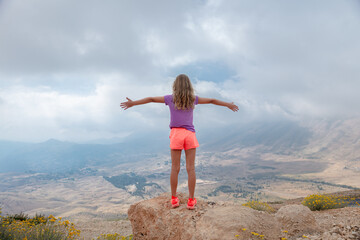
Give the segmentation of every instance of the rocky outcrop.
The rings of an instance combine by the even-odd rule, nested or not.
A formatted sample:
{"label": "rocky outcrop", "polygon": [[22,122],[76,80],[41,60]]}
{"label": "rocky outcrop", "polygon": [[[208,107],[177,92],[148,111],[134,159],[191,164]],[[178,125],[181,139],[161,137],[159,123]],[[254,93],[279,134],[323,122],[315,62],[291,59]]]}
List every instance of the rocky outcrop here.
{"label": "rocky outcrop", "polygon": [[[285,226],[290,234],[294,236],[300,233],[310,232],[309,233],[321,232],[316,223],[311,211],[300,205],[292,205],[281,208],[276,215],[251,209],[238,204],[230,203],[218,203],[202,201],[200,200],[195,210],[189,210],[186,208],[187,198],[186,194],[179,194],[180,203],[180,207],[172,209],[170,203],[170,194],[163,194],[158,197],[136,203],[129,208],[128,213],[129,220],[131,221],[134,237],[136,240],[147,239],[167,239],[178,240],[183,239],[189,240],[194,239],[198,240],[205,239],[249,239],[257,236],[260,240],[260,235],[264,235],[264,239],[279,239]],[[313,226],[302,226],[310,224]]]}

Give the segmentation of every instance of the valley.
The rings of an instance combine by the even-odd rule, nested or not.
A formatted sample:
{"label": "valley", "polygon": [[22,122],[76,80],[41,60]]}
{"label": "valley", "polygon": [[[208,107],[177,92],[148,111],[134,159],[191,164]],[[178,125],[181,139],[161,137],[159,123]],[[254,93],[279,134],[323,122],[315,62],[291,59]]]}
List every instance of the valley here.
{"label": "valley", "polygon": [[[126,163],[111,167],[104,167],[96,169],[87,169],[61,177],[55,174],[36,173],[20,174],[1,174],[0,189],[0,202],[4,214],[22,212],[31,215],[38,213],[74,218],[88,216],[109,219],[126,219],[127,210],[130,205],[138,201],[154,197],[161,193],[170,191],[169,183],[170,169],[169,157],[165,154],[134,163],[131,167]],[[264,201],[282,201],[286,199],[301,197],[317,192],[333,192],[354,189],[360,186],[355,184],[351,185],[341,184],[308,178],[310,174],[319,175],[328,169],[328,164],[321,162],[316,162],[308,160],[284,161],[279,161],[241,158],[241,155],[232,156],[225,152],[213,154],[205,152],[199,153],[196,165],[197,173],[197,182],[196,193],[200,198],[212,201],[228,201],[243,202],[256,199]],[[178,192],[187,192],[187,174],[184,164],[180,172]],[[352,171],[344,168],[342,171]]]}
{"label": "valley", "polygon": [[[336,123],[320,123],[301,126],[312,133],[305,142],[303,138],[299,144],[288,144],[291,133],[298,135],[301,129],[297,125],[296,131],[280,129],[280,132],[271,132],[275,137],[274,144],[269,140],[244,144],[246,139],[234,140],[231,146],[218,144],[206,144],[198,149],[196,163],[197,182],[195,195],[208,201],[230,201],[243,203],[249,200],[256,200],[277,202],[300,197],[304,197],[310,194],[336,192],[360,188],[360,172],[359,121],[350,120]],[[86,147],[66,143],[67,155],[75,148],[79,157],[83,156],[80,167],[67,170],[62,166],[58,172],[54,167],[49,171],[38,171],[34,168],[21,172],[0,172],[0,204],[3,214],[9,214],[23,212],[30,215],[38,213],[65,217],[71,219],[87,219],[126,220],[129,206],[138,201],[155,197],[164,192],[170,192],[169,180],[171,161],[168,151],[141,151],[127,148],[126,153],[122,153],[114,146],[90,146],[95,154],[95,159],[91,158],[91,152],[85,154],[77,149]],[[187,176],[183,153],[181,163],[178,191],[187,193]],[[64,149],[64,144],[56,141],[46,142],[46,149]],[[105,156],[103,160],[95,161],[101,156]],[[53,165],[47,162],[46,169]],[[243,133],[247,135],[253,137],[250,133]],[[56,150],[60,158],[61,152]],[[50,151],[46,156],[53,155]],[[270,131],[267,127],[264,132]],[[45,161],[45,156],[41,161]]]}

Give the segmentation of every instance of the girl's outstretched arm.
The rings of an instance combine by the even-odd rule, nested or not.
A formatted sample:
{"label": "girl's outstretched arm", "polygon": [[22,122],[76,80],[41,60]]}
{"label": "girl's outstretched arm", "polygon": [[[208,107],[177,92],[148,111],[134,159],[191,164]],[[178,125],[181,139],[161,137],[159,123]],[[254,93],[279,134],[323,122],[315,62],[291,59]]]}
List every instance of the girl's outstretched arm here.
{"label": "girl's outstretched arm", "polygon": [[136,105],[140,105],[149,103],[151,102],[162,103],[166,102],[164,100],[164,96],[160,96],[162,97],[149,97],[134,101],[126,97],[126,99],[129,101],[123,102],[120,105],[121,109],[122,107],[125,110]]}
{"label": "girl's outstretched arm", "polygon": [[225,102],[217,99],[207,98],[198,97],[198,104],[212,104],[222,106],[228,107],[230,109],[235,112],[239,110],[238,106],[236,105],[232,102]]}

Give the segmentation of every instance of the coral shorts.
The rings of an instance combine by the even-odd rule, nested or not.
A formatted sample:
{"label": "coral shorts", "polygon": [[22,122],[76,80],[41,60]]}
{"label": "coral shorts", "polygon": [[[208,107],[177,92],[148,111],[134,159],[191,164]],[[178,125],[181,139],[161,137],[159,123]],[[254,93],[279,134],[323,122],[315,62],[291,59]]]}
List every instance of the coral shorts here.
{"label": "coral shorts", "polygon": [[195,132],[190,131],[184,128],[172,128],[170,132],[170,137],[169,135],[170,141],[170,148],[176,150],[180,150],[185,149],[185,150],[199,147],[199,144],[196,138]]}

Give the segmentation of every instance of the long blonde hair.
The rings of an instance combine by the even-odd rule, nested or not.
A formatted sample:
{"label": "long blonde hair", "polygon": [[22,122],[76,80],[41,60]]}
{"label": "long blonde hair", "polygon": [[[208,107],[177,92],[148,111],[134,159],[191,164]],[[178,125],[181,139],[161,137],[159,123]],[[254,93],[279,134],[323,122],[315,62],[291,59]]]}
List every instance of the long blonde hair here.
{"label": "long blonde hair", "polygon": [[194,108],[194,104],[195,98],[194,90],[192,86],[191,82],[188,76],[184,74],[179,74],[176,78],[173,84],[173,101],[175,105],[175,108],[185,110],[192,108]]}

